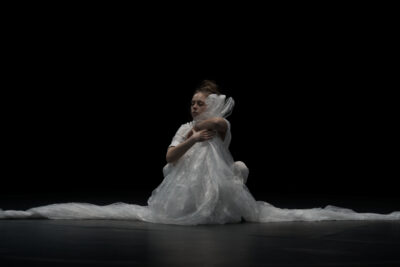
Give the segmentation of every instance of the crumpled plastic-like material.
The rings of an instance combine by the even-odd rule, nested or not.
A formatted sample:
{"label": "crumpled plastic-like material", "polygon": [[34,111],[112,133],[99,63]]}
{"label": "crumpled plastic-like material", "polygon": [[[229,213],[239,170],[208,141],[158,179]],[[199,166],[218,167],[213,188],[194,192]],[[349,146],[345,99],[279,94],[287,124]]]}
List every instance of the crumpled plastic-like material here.
{"label": "crumpled plastic-like material", "polygon": [[86,203],[69,203],[53,204],[29,209],[25,211],[8,210],[4,211],[0,209],[0,219],[46,218],[51,219],[98,219],[137,220],[155,223],[175,224],[180,225],[220,224],[241,222],[242,218],[250,222],[312,221],[333,220],[400,220],[400,212],[394,212],[390,214],[358,213],[352,210],[328,205],[324,208],[300,209],[284,209],[278,208],[266,202],[255,200],[246,186],[249,170],[243,162],[233,160],[229,147],[231,140],[230,122],[225,118],[230,115],[234,106],[233,98],[226,99],[225,95],[218,95],[212,94],[206,98],[206,111],[196,117],[194,121],[182,125],[173,138],[170,146],[175,146],[183,142],[195,123],[213,117],[220,117],[226,120],[228,127],[226,135],[224,140],[217,136],[210,140],[196,143],[178,160],[172,164],[168,164],[163,168],[164,180],[153,192],[148,200],[148,206],[143,206],[118,202],[103,206]]}

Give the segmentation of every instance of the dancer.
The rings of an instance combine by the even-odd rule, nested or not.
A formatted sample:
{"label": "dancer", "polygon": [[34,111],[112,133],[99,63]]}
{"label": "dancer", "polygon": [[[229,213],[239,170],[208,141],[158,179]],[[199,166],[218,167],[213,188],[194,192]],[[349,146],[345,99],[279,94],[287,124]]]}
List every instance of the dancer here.
{"label": "dancer", "polygon": [[243,162],[233,160],[229,147],[231,140],[231,129],[230,122],[226,119],[231,113],[235,103],[233,99],[220,93],[215,82],[206,80],[195,90],[192,100],[191,111],[193,120],[182,125],[178,130],[173,138],[166,155],[167,165],[163,168],[164,180],[153,192],[148,200],[148,206],[143,206],[118,202],[110,205],[102,206],[86,203],[71,203],[53,204],[34,208],[24,211],[9,210],[5,211],[0,210],[0,218],[6,219],[21,218],[78,219],[121,219],[138,220],[155,223],[186,225],[235,223],[243,221],[256,222],[305,221],[338,220],[400,220],[400,212],[393,212],[389,214],[363,213],[357,213],[352,210],[328,205],[324,208],[300,209],[283,209],[275,207],[264,201],[256,201],[248,190],[246,183],[249,171]]}

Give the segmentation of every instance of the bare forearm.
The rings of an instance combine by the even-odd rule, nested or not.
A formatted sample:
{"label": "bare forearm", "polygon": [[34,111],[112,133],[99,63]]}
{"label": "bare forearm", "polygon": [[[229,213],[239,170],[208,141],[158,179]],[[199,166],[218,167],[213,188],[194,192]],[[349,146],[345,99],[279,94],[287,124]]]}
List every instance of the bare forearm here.
{"label": "bare forearm", "polygon": [[219,125],[215,118],[212,118],[196,123],[195,127],[194,127],[197,131],[206,129],[209,130],[213,130],[218,131],[219,129]]}
{"label": "bare forearm", "polygon": [[170,163],[174,162],[181,158],[196,142],[196,140],[192,137],[189,138],[175,147],[173,147],[169,149],[168,150],[166,157],[167,162]]}
{"label": "bare forearm", "polygon": [[187,135],[187,139],[175,147],[170,147],[167,152],[166,159],[168,163],[174,162],[179,159],[197,142],[203,142],[211,139],[215,136],[215,132],[214,131],[206,130],[197,131],[194,129],[192,129],[190,134]]}
{"label": "bare forearm", "polygon": [[201,130],[208,130],[218,132],[218,133],[222,140],[225,140],[225,137],[228,126],[227,122],[222,118],[218,117],[214,117],[197,123],[196,124],[194,127],[194,129],[198,131]]}

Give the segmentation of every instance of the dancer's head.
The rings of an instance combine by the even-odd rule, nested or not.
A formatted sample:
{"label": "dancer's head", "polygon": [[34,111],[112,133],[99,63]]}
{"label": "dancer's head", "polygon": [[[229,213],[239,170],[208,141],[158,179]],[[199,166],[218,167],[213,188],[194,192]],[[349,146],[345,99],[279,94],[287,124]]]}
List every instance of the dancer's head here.
{"label": "dancer's head", "polygon": [[191,106],[191,113],[193,118],[194,118],[199,115],[205,111],[207,106],[206,103],[206,98],[211,94],[215,94],[220,95],[217,84],[213,81],[209,80],[204,80],[196,89],[192,99]]}

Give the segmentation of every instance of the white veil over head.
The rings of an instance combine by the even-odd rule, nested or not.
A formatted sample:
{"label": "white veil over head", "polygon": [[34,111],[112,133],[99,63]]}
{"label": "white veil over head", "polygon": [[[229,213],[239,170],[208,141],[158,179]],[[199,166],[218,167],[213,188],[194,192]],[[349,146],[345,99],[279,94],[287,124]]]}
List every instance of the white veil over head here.
{"label": "white veil over head", "polygon": [[225,95],[210,94],[206,99],[205,101],[207,106],[205,111],[194,118],[195,121],[199,121],[214,117],[221,117],[225,118],[231,115],[235,103],[232,97],[229,97],[227,100]]}

